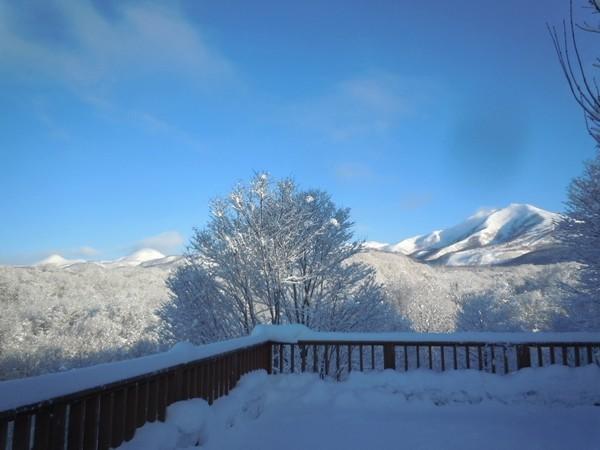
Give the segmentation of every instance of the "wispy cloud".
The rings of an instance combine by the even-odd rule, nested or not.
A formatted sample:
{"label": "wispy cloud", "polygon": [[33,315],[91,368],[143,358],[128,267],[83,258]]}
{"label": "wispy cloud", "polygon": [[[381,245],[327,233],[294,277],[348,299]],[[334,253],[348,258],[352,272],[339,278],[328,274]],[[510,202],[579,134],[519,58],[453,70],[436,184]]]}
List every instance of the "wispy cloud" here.
{"label": "wispy cloud", "polygon": [[426,206],[432,202],[433,198],[430,193],[414,193],[403,196],[400,200],[400,209],[407,211],[414,211],[422,208]]}
{"label": "wispy cloud", "polygon": [[341,81],[321,96],[310,99],[302,103],[291,106],[289,112],[292,123],[324,133],[333,141],[343,141],[362,136],[382,135],[400,124],[402,118],[414,114],[427,96],[425,82],[402,77],[394,73],[378,71],[370,74]]}
{"label": "wispy cloud", "polygon": [[341,181],[350,181],[365,180],[372,179],[375,175],[372,169],[367,165],[363,163],[342,163],[334,166],[334,172],[337,179]]}
{"label": "wispy cloud", "polygon": [[77,256],[81,256],[87,258],[95,256],[99,254],[99,250],[96,249],[90,246],[83,246],[76,249],[73,253]]}
{"label": "wispy cloud", "polygon": [[180,253],[184,242],[183,236],[178,231],[167,231],[156,235],[145,238],[134,245],[134,249],[149,248],[155,249],[167,255]]}
{"label": "wispy cloud", "polygon": [[227,60],[208,44],[196,27],[186,20],[175,4],[161,5],[142,3],[120,3],[112,16],[105,15],[90,2],[60,0],[46,4],[37,4],[27,7],[9,2],[0,2],[0,52],[3,56],[3,69],[33,76],[50,77],[78,88],[97,90],[120,79],[145,70],[182,74],[201,80],[211,77],[222,78],[232,74],[232,66]]}

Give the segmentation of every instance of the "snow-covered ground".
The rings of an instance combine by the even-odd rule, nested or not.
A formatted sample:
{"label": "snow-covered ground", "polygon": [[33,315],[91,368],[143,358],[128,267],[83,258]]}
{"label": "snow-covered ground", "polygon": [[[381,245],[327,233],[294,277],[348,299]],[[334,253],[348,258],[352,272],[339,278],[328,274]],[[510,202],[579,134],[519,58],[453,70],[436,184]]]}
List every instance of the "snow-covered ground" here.
{"label": "snow-covered ground", "polygon": [[196,448],[226,450],[293,450],[434,449],[560,449],[597,450],[600,445],[600,368],[594,364],[576,369],[560,366],[524,370],[505,376],[473,371],[455,371],[440,373],[422,370],[406,373],[388,371],[373,373],[352,373],[347,380],[340,382],[324,380],[313,374],[268,376],[265,372],[256,372],[245,376],[229,395],[218,400],[211,406],[201,399],[179,402],[169,407],[166,423],[151,423],[138,430],[133,440],[120,446],[124,450],[169,450],[177,448]]}

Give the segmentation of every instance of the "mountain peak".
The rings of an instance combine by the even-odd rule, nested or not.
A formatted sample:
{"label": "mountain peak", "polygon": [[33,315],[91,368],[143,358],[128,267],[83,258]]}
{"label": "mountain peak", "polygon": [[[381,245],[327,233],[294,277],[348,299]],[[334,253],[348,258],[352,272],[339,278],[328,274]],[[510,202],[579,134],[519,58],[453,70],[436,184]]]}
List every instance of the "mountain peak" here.
{"label": "mountain peak", "polygon": [[53,254],[34,264],[36,266],[65,266],[78,263],[83,262],[83,260],[70,260],[65,258],[61,255],[57,254]]}
{"label": "mountain peak", "polygon": [[540,250],[546,250],[555,243],[551,233],[559,215],[528,204],[513,203],[504,208],[496,209],[481,209],[461,223],[446,229],[440,230],[406,239],[394,245],[375,246],[372,242],[369,247],[405,254],[419,260],[450,265],[485,265],[504,264],[522,256]]}

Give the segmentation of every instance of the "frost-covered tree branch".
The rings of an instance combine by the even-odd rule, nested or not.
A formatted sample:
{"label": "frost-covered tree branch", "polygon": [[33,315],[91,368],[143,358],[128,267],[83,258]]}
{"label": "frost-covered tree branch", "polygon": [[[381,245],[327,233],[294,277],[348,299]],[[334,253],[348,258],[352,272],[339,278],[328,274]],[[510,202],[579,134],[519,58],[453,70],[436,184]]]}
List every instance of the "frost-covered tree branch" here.
{"label": "frost-covered tree branch", "polygon": [[[181,338],[204,341],[248,333],[259,323],[300,323],[316,329],[337,330],[379,329],[393,316],[379,284],[375,282],[375,269],[350,259],[361,250],[361,242],[354,241],[349,209],[337,208],[327,193],[317,190],[302,190],[290,179],[272,182],[266,174],[258,174],[246,185],[236,186],[228,197],[215,200],[211,206],[211,217],[206,228],[194,232],[186,257],[186,265],[175,272],[169,280],[174,302],[162,316],[171,321],[174,335]],[[188,323],[188,332],[176,331],[181,321]]]}

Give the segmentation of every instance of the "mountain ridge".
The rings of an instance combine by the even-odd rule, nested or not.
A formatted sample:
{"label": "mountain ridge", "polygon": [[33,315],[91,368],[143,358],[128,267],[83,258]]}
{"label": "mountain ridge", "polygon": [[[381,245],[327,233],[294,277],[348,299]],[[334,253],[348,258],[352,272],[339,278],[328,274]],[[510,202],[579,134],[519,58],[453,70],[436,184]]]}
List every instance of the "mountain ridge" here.
{"label": "mountain ridge", "polygon": [[[553,236],[553,230],[561,215],[527,204],[514,203],[504,208],[479,210],[464,221],[452,227],[405,239],[395,244],[388,244],[372,241],[367,242],[365,248],[403,254],[423,262],[456,266],[505,265],[523,258],[530,263],[545,263],[568,259],[566,254],[560,252],[558,244]],[[538,262],[535,257],[524,258],[524,256],[535,254],[540,256]]]}

